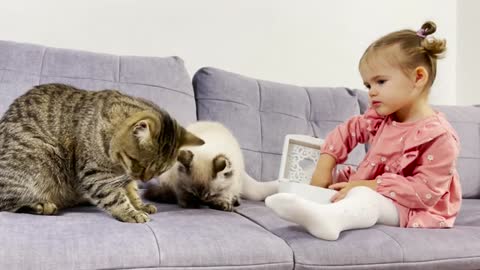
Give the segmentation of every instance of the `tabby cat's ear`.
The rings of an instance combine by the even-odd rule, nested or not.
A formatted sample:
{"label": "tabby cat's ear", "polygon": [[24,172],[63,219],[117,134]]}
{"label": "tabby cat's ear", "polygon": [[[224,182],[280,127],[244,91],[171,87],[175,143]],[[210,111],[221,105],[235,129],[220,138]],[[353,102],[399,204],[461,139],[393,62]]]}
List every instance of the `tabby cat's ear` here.
{"label": "tabby cat's ear", "polygon": [[122,151],[126,151],[130,153],[135,152],[138,146],[152,141],[152,138],[158,136],[160,125],[159,117],[155,113],[147,111],[143,111],[134,114],[125,120],[114,133],[111,144],[112,145],[111,152],[116,153]]}
{"label": "tabby cat's ear", "polygon": [[185,132],[184,132],[180,142],[180,146],[195,146],[202,145],[205,143],[204,140],[203,140],[195,135],[185,130]]}
{"label": "tabby cat's ear", "polygon": [[144,112],[140,114],[134,115],[133,124],[131,127],[131,131],[133,135],[137,141],[140,145],[145,145],[152,144],[154,140],[159,131],[160,125],[160,120],[155,114]]}
{"label": "tabby cat's ear", "polygon": [[147,144],[152,142],[152,132],[154,129],[155,124],[154,124],[152,120],[148,119],[143,119],[139,121],[133,126],[133,134],[137,139],[137,141],[141,144]]}

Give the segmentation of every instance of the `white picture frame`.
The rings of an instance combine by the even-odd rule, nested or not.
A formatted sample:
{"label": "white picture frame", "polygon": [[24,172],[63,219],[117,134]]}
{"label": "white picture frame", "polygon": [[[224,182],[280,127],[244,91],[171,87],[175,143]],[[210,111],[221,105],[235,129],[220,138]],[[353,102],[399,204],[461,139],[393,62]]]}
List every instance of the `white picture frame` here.
{"label": "white picture frame", "polygon": [[279,172],[279,179],[282,181],[294,182],[299,183],[309,184],[320,154],[320,148],[324,141],[323,139],[312,137],[307,135],[295,134],[289,134],[285,136],[285,138],[282,153],[281,162]]}

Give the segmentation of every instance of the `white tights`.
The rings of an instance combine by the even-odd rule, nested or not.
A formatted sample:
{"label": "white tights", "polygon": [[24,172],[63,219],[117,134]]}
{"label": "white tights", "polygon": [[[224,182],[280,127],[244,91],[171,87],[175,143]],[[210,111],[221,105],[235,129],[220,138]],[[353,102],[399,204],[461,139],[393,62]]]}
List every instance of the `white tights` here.
{"label": "white tights", "polygon": [[[308,232],[318,238],[326,240],[337,240],[341,231],[353,229],[367,228],[377,224],[381,224],[393,226],[399,226],[399,219],[397,209],[393,202],[389,199],[367,187],[355,187],[350,190],[343,200],[333,203],[326,203],[335,191],[330,190],[305,184],[302,184],[302,188],[297,188],[291,193],[278,193],[270,196],[265,199],[266,206],[270,208],[281,217],[287,220],[305,227]],[[314,194],[318,196],[311,196]]]}

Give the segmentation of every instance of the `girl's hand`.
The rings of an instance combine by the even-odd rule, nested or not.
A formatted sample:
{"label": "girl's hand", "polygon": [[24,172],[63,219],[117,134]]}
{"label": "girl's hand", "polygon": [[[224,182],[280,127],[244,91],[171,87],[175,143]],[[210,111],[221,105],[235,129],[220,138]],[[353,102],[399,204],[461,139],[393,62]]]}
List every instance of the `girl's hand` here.
{"label": "girl's hand", "polygon": [[330,199],[332,203],[336,202],[344,198],[352,188],[359,186],[365,186],[370,188],[374,190],[376,190],[377,184],[375,180],[354,180],[356,181],[344,182],[336,183],[329,186],[328,187],[329,189],[333,189],[339,191]]}

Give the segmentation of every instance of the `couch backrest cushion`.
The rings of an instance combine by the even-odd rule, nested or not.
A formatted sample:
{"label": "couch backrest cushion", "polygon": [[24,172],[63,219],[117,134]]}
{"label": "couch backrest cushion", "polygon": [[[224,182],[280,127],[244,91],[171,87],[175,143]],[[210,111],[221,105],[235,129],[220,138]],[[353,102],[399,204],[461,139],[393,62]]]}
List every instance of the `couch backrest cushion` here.
{"label": "couch backrest cushion", "polygon": [[128,94],[145,98],[154,102],[169,112],[183,124],[187,124],[196,121],[196,106],[190,77],[184,65],[183,60],[177,57],[167,57],[163,58],[153,57],[120,56],[82,51],[53,48],[43,46],[5,41],[0,41],[0,114],[3,114],[13,100],[35,85],[54,82],[70,84],[80,88],[92,90],[117,89]]}
{"label": "couch backrest cushion", "polygon": [[480,198],[480,108],[471,106],[435,106],[435,109],[444,113],[451,124],[455,129],[460,139],[461,149],[457,164],[457,169],[459,173],[464,198]]}
{"label": "couch backrest cushion", "polygon": [[[302,87],[254,79],[214,68],[202,68],[195,74],[193,82],[197,103],[198,119],[218,121],[223,123],[232,131],[239,141],[243,151],[248,172],[257,179],[264,181],[276,179],[278,175],[284,138],[288,134],[306,134],[322,138],[336,126],[352,116],[360,113],[357,91],[339,88]],[[364,146],[355,148],[347,162],[349,164],[357,164],[365,154]]]}

